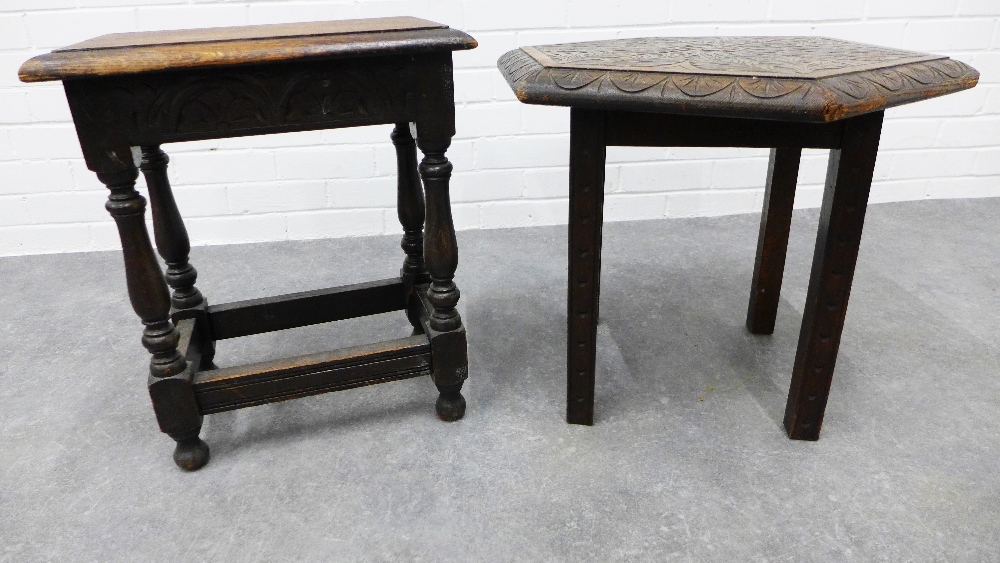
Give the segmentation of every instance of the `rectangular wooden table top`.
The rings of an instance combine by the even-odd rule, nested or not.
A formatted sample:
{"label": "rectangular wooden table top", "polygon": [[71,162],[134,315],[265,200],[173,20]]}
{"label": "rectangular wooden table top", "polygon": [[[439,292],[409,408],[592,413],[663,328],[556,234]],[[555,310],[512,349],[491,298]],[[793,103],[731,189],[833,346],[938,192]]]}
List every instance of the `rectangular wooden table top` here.
{"label": "rectangular wooden table top", "polygon": [[901,50],[829,38],[777,36],[773,37],[652,37],[524,47],[506,53],[497,64],[520,101],[527,103],[613,110],[641,111],[808,122],[829,122],[974,87],[980,76],[975,69],[945,56]]}
{"label": "rectangular wooden table top", "polygon": [[348,20],[113,34],[98,37],[29,59],[18,71],[23,82],[34,82],[195,68],[321,59],[410,54],[471,49],[478,45],[471,36],[442,24],[414,17],[392,17]]}

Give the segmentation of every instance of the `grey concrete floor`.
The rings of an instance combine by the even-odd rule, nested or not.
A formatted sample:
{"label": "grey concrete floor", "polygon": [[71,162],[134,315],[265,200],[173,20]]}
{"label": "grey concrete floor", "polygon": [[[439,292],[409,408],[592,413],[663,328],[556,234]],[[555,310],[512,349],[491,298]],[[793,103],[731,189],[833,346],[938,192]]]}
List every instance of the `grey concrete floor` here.
{"label": "grey concrete floor", "polygon": [[[750,336],[743,326],[757,234],[757,216],[607,224],[595,427],[564,424],[565,226],[460,233],[460,309],[469,330],[470,364],[467,418],[449,425],[434,417],[436,391],[429,380],[418,379],[208,416],[202,435],[212,448],[212,462],[198,473],[183,473],[170,460],[173,442],[157,430],[145,389],[146,353],[139,344],[140,326],[127,303],[119,252],[0,258],[0,561],[17,561],[998,561],[1000,542],[1000,293],[1000,199],[891,204],[871,206],[822,438],[816,443],[788,441],[780,426],[815,237],[817,211],[796,212],[775,335]],[[388,277],[399,269],[397,237],[366,238],[194,248],[191,259],[201,273],[199,286],[213,303]],[[407,321],[399,313],[222,342],[216,363],[228,365],[407,335]]]}

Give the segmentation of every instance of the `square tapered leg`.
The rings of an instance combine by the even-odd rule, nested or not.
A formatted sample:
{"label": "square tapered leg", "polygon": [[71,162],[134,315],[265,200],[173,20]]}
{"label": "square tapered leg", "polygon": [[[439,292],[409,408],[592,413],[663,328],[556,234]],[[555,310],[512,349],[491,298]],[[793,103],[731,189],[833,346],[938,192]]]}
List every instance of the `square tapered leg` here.
{"label": "square tapered leg", "polygon": [[567,367],[568,371],[567,408],[568,423],[589,425],[593,424],[593,414],[596,356],[597,316],[599,297],[601,240],[603,217],[603,193],[605,173],[605,112],[573,109],[571,114],[570,155],[569,236],[569,266]]}
{"label": "square tapered leg", "polygon": [[876,112],[845,121],[841,148],[831,151],[814,257],[800,335],[783,424],[792,439],[818,440],[834,371],[859,249],[869,193],[873,176],[883,116],[883,112]]}
{"label": "square tapered leg", "polygon": [[773,334],[780,293],[801,152],[801,148],[771,148],[757,251],[746,324],[749,331],[754,334]]}

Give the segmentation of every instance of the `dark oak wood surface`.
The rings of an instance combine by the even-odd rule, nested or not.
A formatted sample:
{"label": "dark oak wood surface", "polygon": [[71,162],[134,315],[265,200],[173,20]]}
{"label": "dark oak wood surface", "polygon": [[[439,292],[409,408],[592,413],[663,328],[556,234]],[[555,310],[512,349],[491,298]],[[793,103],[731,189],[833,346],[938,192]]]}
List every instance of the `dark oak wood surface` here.
{"label": "dark oak wood surface", "polygon": [[328,352],[201,372],[196,375],[192,385],[202,414],[209,414],[319,394],[432,374],[431,347],[426,336],[418,335],[412,337],[364,345]]}
{"label": "dark oak wood surface", "polygon": [[[456,306],[460,294],[453,280],[459,259],[448,195],[452,166],[446,155],[455,131],[452,50],[475,48],[476,41],[462,32],[416,18],[382,19],[114,35],[90,40],[28,61],[22,68],[22,81],[62,80],[86,164],[111,191],[106,207],[119,227],[129,298],[144,327],[141,343],[151,352],[148,388],[160,429],[175,440],[174,462],[185,470],[196,470],[209,462],[210,449],[199,436],[205,414],[429,374],[438,391],[435,412],[445,422],[463,418],[467,406],[460,390],[468,376],[466,333]],[[191,243],[166,174],[170,159],[160,145],[169,142],[392,123],[399,172],[398,199],[404,257],[400,277],[346,286],[211,306],[196,285],[197,271],[188,259]],[[215,341],[404,309],[415,333],[410,338],[313,355],[221,369],[213,364]],[[134,187],[141,168],[149,190],[156,244],[154,252],[145,223],[146,201]],[[160,268],[156,252],[166,261],[166,274]],[[411,122],[418,133],[416,140],[410,133]]]}
{"label": "dark oak wood surface", "polygon": [[438,23],[411,17],[399,17],[201,29],[113,34],[96,38],[35,57],[24,63],[18,73],[23,82],[32,82],[225,66],[236,66],[308,60],[399,55],[472,49],[478,44],[471,36]]}
{"label": "dark oak wood surface", "polygon": [[213,340],[220,340],[377,314],[405,309],[406,305],[404,287],[399,277],[338,287],[209,306],[208,311]]}
{"label": "dark oak wood surface", "polygon": [[801,147],[783,147],[771,149],[764,196],[764,203],[758,239],[758,246],[746,322],[747,329],[754,334],[773,334],[776,319],[792,215],[795,191],[801,156]]}
{"label": "dark oak wood surface", "polygon": [[673,37],[628,39],[527,47],[507,52],[497,64],[518,98],[524,103],[578,107],[813,122],[829,122],[974,87],[979,78],[977,70],[944,56],[901,50],[820,37]]}
{"label": "dark oak wood surface", "polygon": [[606,112],[582,110],[575,108],[571,110],[569,218],[570,232],[568,254],[569,260],[567,362],[570,375],[567,390],[567,421],[576,424],[592,424],[593,420],[597,328],[600,286],[600,271],[606,151]]}
{"label": "dark oak wood surface", "polygon": [[878,112],[847,121],[841,147],[831,150],[810,279],[784,419],[785,428],[791,438],[814,440],[818,439],[832,380],[852,285],[884,115]]}
{"label": "dark oak wood surface", "polygon": [[758,120],[629,111],[614,111],[607,114],[606,141],[609,146],[708,147],[724,147],[769,148],[777,146],[793,146],[805,148],[834,148],[840,145],[843,126],[842,122],[822,123],[783,122],[773,127],[761,127]]}
{"label": "dark oak wood surface", "polygon": [[944,57],[821,38],[716,37],[633,39],[521,48],[507,53],[497,63],[517,97],[525,103],[570,106],[567,385],[567,422],[593,424],[597,326],[600,306],[601,232],[606,146],[654,146],[763,147],[772,148],[746,324],[750,333],[766,335],[774,331],[799,164],[802,147],[832,149],[813,264],[784,420],[789,438],[811,440],[819,438],[847,310],[885,108],[972,87],[979,78],[976,69]]}

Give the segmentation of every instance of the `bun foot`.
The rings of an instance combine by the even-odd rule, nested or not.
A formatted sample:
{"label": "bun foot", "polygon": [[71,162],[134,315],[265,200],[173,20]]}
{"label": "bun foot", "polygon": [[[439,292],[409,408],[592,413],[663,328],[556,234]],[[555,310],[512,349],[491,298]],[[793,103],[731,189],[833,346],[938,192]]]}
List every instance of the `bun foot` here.
{"label": "bun foot", "polygon": [[177,466],[186,471],[195,471],[206,465],[210,457],[210,453],[209,446],[203,441],[199,437],[195,437],[177,441],[177,445],[173,454],[173,458]]}
{"label": "bun foot", "polygon": [[466,408],[466,401],[458,389],[453,391],[442,391],[435,405],[438,418],[446,422],[452,422],[463,418]]}

